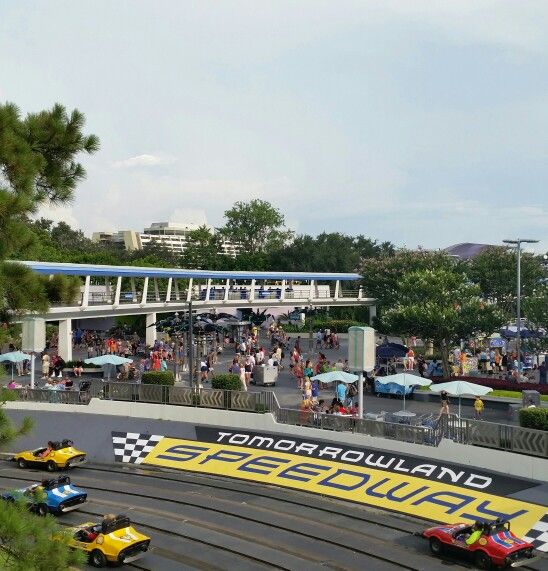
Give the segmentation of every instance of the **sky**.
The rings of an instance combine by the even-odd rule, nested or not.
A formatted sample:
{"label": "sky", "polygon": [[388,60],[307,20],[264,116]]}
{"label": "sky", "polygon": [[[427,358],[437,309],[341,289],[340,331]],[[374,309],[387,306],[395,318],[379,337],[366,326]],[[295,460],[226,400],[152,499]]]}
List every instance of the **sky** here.
{"label": "sky", "polygon": [[264,198],[282,211],[288,225],[298,233],[342,232],[391,241],[400,246],[438,248],[461,242],[499,243],[506,238],[537,238],[539,252],[548,251],[548,4],[545,0],[357,0],[195,0],[122,0],[36,1],[0,2],[0,101],[16,102],[23,113],[49,108],[56,102],[85,112],[88,131],[99,135],[102,149],[92,157],[82,157],[88,173],[69,208],[41,210],[43,216],[66,221],[90,235],[94,230],[141,229],[153,221],[206,222],[215,227],[223,224],[223,213],[236,201]]}

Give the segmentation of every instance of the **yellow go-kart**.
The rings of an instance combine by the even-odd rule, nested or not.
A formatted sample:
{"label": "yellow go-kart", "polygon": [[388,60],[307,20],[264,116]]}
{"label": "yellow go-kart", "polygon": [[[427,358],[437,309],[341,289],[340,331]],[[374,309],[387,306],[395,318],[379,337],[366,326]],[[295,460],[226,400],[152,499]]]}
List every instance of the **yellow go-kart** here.
{"label": "yellow go-kart", "polygon": [[104,517],[102,522],[98,523],[88,522],[68,530],[72,535],[69,545],[73,548],[81,550],[88,554],[89,563],[96,567],[104,567],[108,562],[120,564],[133,562],[143,557],[149,548],[150,538],[136,531],[131,525],[129,518],[124,515],[113,516],[109,515]]}
{"label": "yellow go-kart", "polygon": [[62,470],[78,466],[86,461],[86,454],[83,452],[74,448],[72,440],[66,439],[60,442],[48,442],[48,446],[39,448],[34,450],[24,451],[14,455],[13,459],[21,469],[29,466],[41,466],[52,472],[56,470]]}

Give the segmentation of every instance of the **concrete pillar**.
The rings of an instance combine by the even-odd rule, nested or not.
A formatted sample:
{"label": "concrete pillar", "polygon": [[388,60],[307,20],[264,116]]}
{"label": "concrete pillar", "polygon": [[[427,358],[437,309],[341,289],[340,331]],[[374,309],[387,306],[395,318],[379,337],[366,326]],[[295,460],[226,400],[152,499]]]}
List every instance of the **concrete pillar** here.
{"label": "concrete pillar", "polygon": [[59,320],[58,343],[58,354],[66,361],[72,361],[72,328],[71,319]]}
{"label": "concrete pillar", "polygon": [[171,300],[171,294],[173,278],[169,277],[171,278],[168,278],[167,288],[166,295],[166,303],[170,302]]}
{"label": "concrete pillar", "polygon": [[88,307],[89,302],[90,284],[91,276],[86,276],[85,278],[84,291],[83,291],[81,307],[84,308]]}
{"label": "concrete pillar", "polygon": [[340,297],[340,280],[336,280],[335,285],[334,298],[337,299]]}
{"label": "concrete pillar", "polygon": [[120,304],[121,286],[122,282],[122,278],[118,276],[117,281],[114,302],[114,306],[118,306]]}
{"label": "concrete pillar", "polygon": [[285,279],[281,281],[281,288],[280,299],[281,301],[285,300],[286,288],[286,281]]}
{"label": "concrete pillar", "polygon": [[248,299],[251,301],[254,301],[255,297],[255,291],[256,281],[257,280],[253,279],[251,281],[251,288],[250,290]]}
{"label": "concrete pillar", "polygon": [[229,297],[230,285],[230,279],[227,279],[226,282],[225,286],[223,299],[224,301],[228,301]]}
{"label": "concrete pillar", "polygon": [[310,301],[315,298],[315,280],[310,280],[309,301],[310,299]]}
{"label": "concrete pillar", "polygon": [[189,302],[192,300],[193,280],[193,278],[190,278],[189,280],[187,293],[187,297],[186,301]]}
{"label": "concrete pillar", "polygon": [[157,338],[157,330],[155,325],[153,325],[157,320],[156,313],[150,313],[146,315],[146,346],[153,346]]}
{"label": "concrete pillar", "polygon": [[377,312],[377,306],[375,305],[370,305],[369,308],[369,323],[371,327],[373,325],[373,321],[376,316]]}

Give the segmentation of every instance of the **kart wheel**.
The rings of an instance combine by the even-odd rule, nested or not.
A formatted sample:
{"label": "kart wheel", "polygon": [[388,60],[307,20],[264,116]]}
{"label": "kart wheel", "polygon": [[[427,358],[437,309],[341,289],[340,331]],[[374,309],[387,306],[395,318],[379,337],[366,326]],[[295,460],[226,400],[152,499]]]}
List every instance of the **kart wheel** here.
{"label": "kart wheel", "polygon": [[435,555],[441,555],[443,552],[443,546],[441,542],[438,538],[432,537],[429,543],[431,552]]}
{"label": "kart wheel", "polygon": [[50,461],[47,462],[46,467],[47,471],[52,472],[56,471],[57,467],[55,463],[56,462]]}
{"label": "kart wheel", "polygon": [[106,558],[102,552],[96,549],[91,552],[91,553],[89,557],[89,564],[95,567],[103,567],[105,566],[107,562]]}
{"label": "kart wheel", "polygon": [[38,504],[35,509],[35,513],[40,516],[45,517],[49,512],[48,506],[47,505],[42,503],[43,504]]}
{"label": "kart wheel", "polygon": [[22,458],[21,458],[17,460],[18,467],[23,469],[27,467],[27,465],[26,461]]}
{"label": "kart wheel", "polygon": [[481,551],[477,551],[474,558],[474,562],[476,567],[483,570],[489,569],[491,566],[491,560],[489,556],[485,552]]}

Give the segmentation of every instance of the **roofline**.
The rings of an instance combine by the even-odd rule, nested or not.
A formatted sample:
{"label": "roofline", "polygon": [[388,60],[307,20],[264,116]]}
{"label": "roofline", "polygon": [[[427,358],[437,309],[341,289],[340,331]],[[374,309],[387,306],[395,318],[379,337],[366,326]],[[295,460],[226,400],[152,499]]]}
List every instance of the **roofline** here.
{"label": "roofline", "polygon": [[127,277],[178,278],[186,279],[190,278],[247,280],[256,279],[284,280],[303,280],[308,281],[313,280],[350,281],[361,280],[362,276],[356,273],[297,272],[257,271],[230,271],[198,270],[175,268],[159,268],[132,266],[119,266],[86,264],[28,261],[13,261],[15,263],[19,263],[28,267],[36,273],[48,275],[56,274],[86,276]]}

